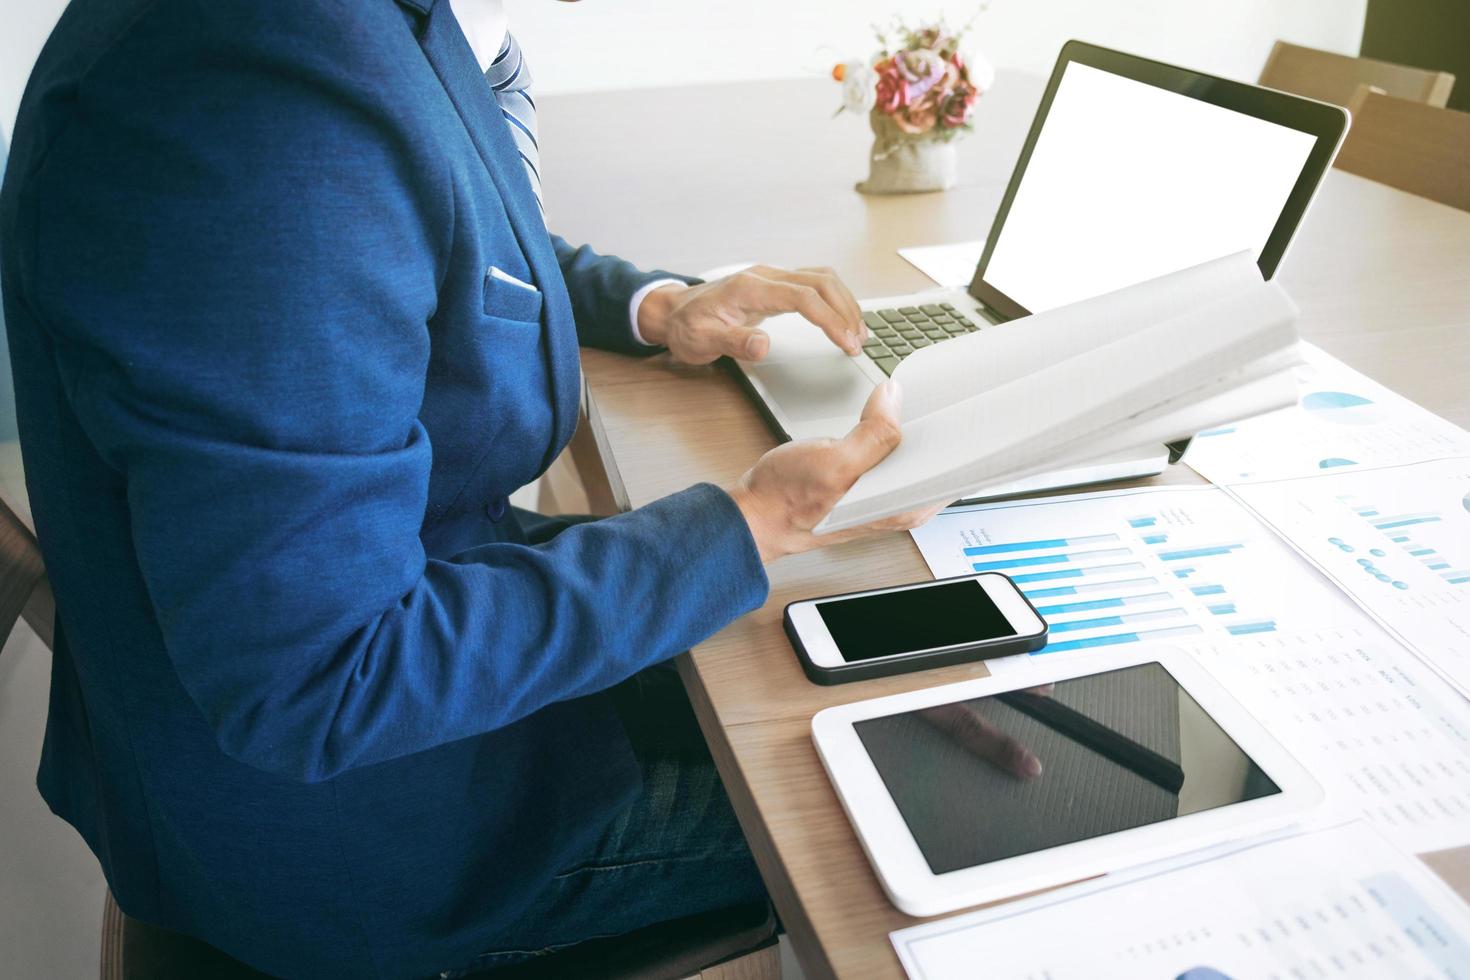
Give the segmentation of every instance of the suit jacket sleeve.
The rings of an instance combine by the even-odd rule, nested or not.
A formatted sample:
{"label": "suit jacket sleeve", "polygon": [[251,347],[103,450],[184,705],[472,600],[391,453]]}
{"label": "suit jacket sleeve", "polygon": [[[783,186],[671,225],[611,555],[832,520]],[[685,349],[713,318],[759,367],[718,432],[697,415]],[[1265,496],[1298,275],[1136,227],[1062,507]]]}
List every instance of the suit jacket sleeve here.
{"label": "suit jacket sleeve", "polygon": [[[275,5],[279,38],[327,39],[265,46],[269,32],[231,30],[232,16],[260,16],[248,4],[214,4],[198,23],[172,25],[147,15],[91,73],[79,96],[81,124],[59,137],[36,181],[38,268],[26,292],[54,342],[72,409],[97,453],[125,477],[134,547],[169,657],[225,752],[258,768],[309,781],[502,727],[548,704],[596,692],[693,644],[763,599],[767,586],[754,545],[733,501],[715,487],[697,487],[620,517],[568,530],[544,547],[491,543],[446,561],[429,559],[421,543],[432,448],[417,415],[426,383],[430,317],[444,272],[453,202],[448,170],[395,129],[413,108],[384,103],[402,64],[346,45],[394,23],[344,32],[311,4]],[[621,264],[579,252],[569,258],[589,322],[612,329],[610,294],[634,279]]]}
{"label": "suit jacket sleeve", "polygon": [[552,236],[555,249],[572,302],[580,342],[586,346],[638,355],[657,353],[664,348],[639,343],[633,336],[629,305],[634,294],[644,285],[662,279],[672,279],[696,285],[700,280],[663,271],[643,272],[621,258],[600,255],[589,246],[574,247],[559,236]]}

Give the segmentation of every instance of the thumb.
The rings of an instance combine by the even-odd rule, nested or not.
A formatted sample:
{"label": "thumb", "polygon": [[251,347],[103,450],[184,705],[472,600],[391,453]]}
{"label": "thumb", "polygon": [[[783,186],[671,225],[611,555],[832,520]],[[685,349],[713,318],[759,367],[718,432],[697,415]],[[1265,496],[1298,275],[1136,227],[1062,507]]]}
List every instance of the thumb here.
{"label": "thumb", "polygon": [[734,328],[721,333],[719,345],[723,355],[742,360],[755,361],[764,358],[769,351],[770,345],[769,335],[765,331],[754,328]]}
{"label": "thumb", "polygon": [[840,445],[841,454],[856,471],[854,478],[877,464],[897,447],[901,439],[900,416],[902,393],[897,381],[891,378],[875,389],[865,405],[859,422],[843,439]]}

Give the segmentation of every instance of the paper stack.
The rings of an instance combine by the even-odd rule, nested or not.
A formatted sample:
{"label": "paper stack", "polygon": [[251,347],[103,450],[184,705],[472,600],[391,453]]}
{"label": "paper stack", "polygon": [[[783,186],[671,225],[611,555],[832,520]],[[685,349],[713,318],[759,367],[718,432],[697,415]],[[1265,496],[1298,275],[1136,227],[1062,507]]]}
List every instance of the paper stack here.
{"label": "paper stack", "polygon": [[1083,465],[1135,448],[1186,438],[1199,431],[1295,403],[1295,384],[1289,369],[1299,362],[1295,307],[1278,284],[1264,282],[1250,253],[1243,252],[1101,296],[996,326],[914,352],[893,373],[903,390],[902,443],[888,458],[859,479],[817,529],[818,533],[845,529],[926,505],[951,502],[982,486],[1009,482],[1052,470]]}

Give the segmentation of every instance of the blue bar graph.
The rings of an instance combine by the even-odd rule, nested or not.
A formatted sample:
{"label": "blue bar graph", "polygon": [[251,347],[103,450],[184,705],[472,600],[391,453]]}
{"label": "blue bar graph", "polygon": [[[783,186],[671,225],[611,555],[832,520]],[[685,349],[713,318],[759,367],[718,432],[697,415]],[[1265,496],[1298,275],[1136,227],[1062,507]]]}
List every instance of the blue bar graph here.
{"label": "blue bar graph", "polygon": [[1241,543],[1218,546],[1158,552],[1158,557],[1162,560],[1166,561],[1187,560],[1196,558],[1226,555],[1242,547]]}
{"label": "blue bar graph", "polygon": [[1219,585],[1212,584],[1206,585],[1192,586],[1190,589],[1191,593],[1197,596],[1220,595],[1225,593],[1224,587]]}
{"label": "blue bar graph", "polygon": [[1143,528],[1155,526],[1156,522],[1156,518],[1152,517],[1137,517],[1128,520],[1130,527],[1137,528]]}
{"label": "blue bar graph", "polygon": [[1144,544],[1154,545],[1166,543],[1168,538],[1168,534],[1156,534],[1152,535],[1147,535],[1143,537]]}
{"label": "blue bar graph", "polygon": [[1177,569],[1172,573],[1178,578],[1186,578],[1191,574],[1195,573],[1196,569],[1192,567],[1186,567],[1188,568]]}
{"label": "blue bar graph", "polygon": [[1275,632],[1277,623],[1269,620],[1263,621],[1230,625],[1226,627],[1229,633],[1236,636],[1267,632]]}
{"label": "blue bar graph", "polygon": [[1092,566],[1076,569],[1065,569],[1012,576],[1012,581],[1018,584],[1024,584],[1029,582],[1097,576],[1129,571],[1143,571],[1143,563],[1133,562],[1110,565]]}
{"label": "blue bar graph", "polygon": [[1169,600],[1170,594],[1160,592],[1133,596],[1099,599],[1049,605],[1037,607],[1037,612],[1043,616],[1061,615],[1115,608]]}
{"label": "blue bar graph", "polygon": [[1005,543],[968,547],[962,550],[967,557],[973,557],[1066,547],[1119,541],[1117,534],[1104,534],[1072,538],[1061,538]]}
{"label": "blue bar graph", "polygon": [[1151,577],[1109,582],[1026,590],[1020,590],[1030,599],[1043,599],[1078,595],[1103,591],[1113,591],[1148,586],[1158,586],[1158,580]]}
{"label": "blue bar graph", "polygon": [[1121,557],[1132,555],[1131,549],[1126,548],[1100,549],[1088,551],[1061,553],[1050,555],[1003,559],[986,562],[972,562],[973,569],[978,572],[1042,565],[1061,564],[1082,560]]}
{"label": "blue bar graph", "polygon": [[1208,605],[1207,608],[1212,615],[1226,615],[1235,614],[1237,610],[1236,605],[1232,602],[1220,603]]}
{"label": "blue bar graph", "polygon": [[1408,551],[1408,553],[1412,556],[1420,557],[1434,554],[1435,553],[1434,549],[1426,548],[1419,548]]}
{"label": "blue bar graph", "polygon": [[1193,624],[1154,630],[1102,635],[1049,643],[1039,654],[1063,652],[1082,649],[1162,639],[1172,636],[1192,635],[1202,632],[1201,627]]}
{"label": "blue bar graph", "polygon": [[1185,610],[1176,607],[1170,609],[1129,614],[1068,621],[1050,624],[1051,633],[1067,632],[1113,626],[1119,626],[1132,622],[1139,622],[1179,617],[1185,615]]}
{"label": "blue bar graph", "polygon": [[1380,530],[1384,530],[1426,523],[1435,523],[1441,521],[1441,517],[1437,515],[1416,515],[1389,519],[1381,521],[1376,520],[1371,523]]}

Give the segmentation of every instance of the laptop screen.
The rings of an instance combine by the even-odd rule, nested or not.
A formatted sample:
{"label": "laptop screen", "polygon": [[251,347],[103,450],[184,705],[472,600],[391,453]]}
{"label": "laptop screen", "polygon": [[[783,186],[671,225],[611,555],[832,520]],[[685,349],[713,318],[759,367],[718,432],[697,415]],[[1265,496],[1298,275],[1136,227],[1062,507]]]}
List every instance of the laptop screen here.
{"label": "laptop screen", "polygon": [[[1074,60],[1066,62],[1040,129],[1013,182],[1008,211],[1003,209],[979,272],[985,286],[1033,313],[1072,303],[1243,250],[1251,250],[1259,262],[1318,143],[1318,134],[1275,122],[1176,90],[1131,78]],[[1200,91],[1235,83],[1195,75]],[[1276,255],[1262,267],[1269,276],[1286,243],[1273,241]],[[1298,211],[1285,231],[1288,239],[1300,215]],[[1291,98],[1255,89],[1265,98]]]}

